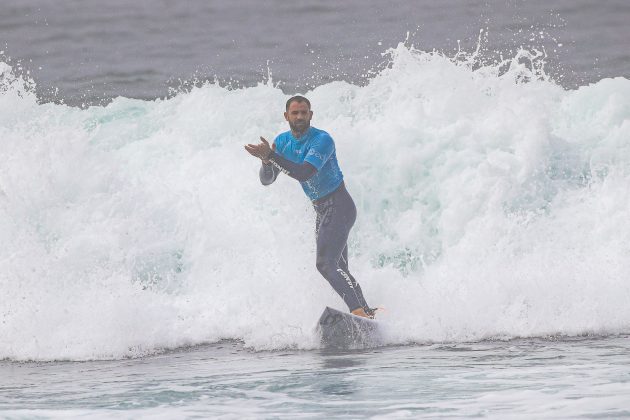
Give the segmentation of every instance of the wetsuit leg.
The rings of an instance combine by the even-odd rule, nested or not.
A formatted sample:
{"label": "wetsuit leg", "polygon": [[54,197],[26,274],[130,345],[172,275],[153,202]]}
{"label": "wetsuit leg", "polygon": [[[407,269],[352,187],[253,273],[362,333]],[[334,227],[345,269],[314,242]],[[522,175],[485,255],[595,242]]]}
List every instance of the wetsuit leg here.
{"label": "wetsuit leg", "polygon": [[357,282],[348,272],[347,255],[347,238],[356,218],[356,206],[343,184],[337,190],[328,196],[314,203],[317,214],[316,228],[317,246],[317,256],[316,265],[318,270],[331,285],[336,292],[340,295],[351,311],[362,307],[367,310],[367,305]]}
{"label": "wetsuit leg", "polygon": [[348,264],[348,249],[347,244],[342,252],[341,260],[340,258],[339,263],[339,268],[340,268],[347,273],[352,282],[353,286],[358,298],[359,298],[359,302],[364,309],[369,313],[368,308],[367,302],[366,302],[359,284],[350,272]]}

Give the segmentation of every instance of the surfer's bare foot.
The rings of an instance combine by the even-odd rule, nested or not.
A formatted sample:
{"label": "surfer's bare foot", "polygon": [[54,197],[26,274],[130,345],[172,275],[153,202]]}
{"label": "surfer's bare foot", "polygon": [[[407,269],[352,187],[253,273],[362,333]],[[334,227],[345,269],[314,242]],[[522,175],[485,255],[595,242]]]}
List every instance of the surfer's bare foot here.
{"label": "surfer's bare foot", "polygon": [[374,317],[369,315],[365,312],[364,308],[360,307],[350,312],[353,314],[361,317],[372,318]]}

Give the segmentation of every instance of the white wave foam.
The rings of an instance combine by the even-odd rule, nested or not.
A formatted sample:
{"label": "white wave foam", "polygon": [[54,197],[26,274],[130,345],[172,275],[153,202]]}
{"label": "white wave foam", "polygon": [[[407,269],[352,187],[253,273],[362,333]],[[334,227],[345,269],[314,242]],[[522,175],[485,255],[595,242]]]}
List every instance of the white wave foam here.
{"label": "white wave foam", "polygon": [[[84,109],[39,103],[3,64],[0,94],[0,269],[0,359],[84,359],[135,356],[160,349],[232,338],[258,349],[317,347],[313,326],[324,305],[344,306],[314,268],[314,215],[298,184],[285,176],[266,189],[257,180],[258,165],[241,146],[287,129],[281,115],[286,96],[270,83],[233,91],[210,84],[167,100],[146,101],[118,98],[107,106]],[[630,328],[629,242],[630,124],[630,80],[617,77],[567,92],[546,77],[531,55],[520,53],[513,61],[477,68],[474,62],[425,53],[401,45],[392,52],[392,64],[363,87],[336,81],[308,92],[315,114],[313,124],[333,134],[348,187],[358,206],[359,217],[351,238],[351,270],[360,281],[371,304],[389,308],[382,318],[392,343],[473,340],[495,337],[627,332]]]}

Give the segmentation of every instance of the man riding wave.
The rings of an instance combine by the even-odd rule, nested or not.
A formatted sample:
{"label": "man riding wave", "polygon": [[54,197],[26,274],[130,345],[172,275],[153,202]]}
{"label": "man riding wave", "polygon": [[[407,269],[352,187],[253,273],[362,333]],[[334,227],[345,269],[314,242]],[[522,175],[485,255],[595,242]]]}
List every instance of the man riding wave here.
{"label": "man riding wave", "polygon": [[313,114],[309,100],[302,96],[294,96],[287,101],[284,116],[289,124],[290,130],[278,135],[271,146],[265,138],[260,137],[261,143],[245,145],[245,149],[252,155],[262,160],[262,165],[259,172],[260,180],[263,185],[273,184],[280,171],[299,181],[308,198],[312,201],[316,214],[316,236],[317,252],[316,265],[317,269],[344,301],[352,313],[359,316],[373,318],[375,309],[369,307],[358,283],[350,273],[348,267],[348,252],[347,241],[349,233],[356,219],[356,207],[344,184],[343,176],[336,157],[334,140],[327,132],[310,126]]}

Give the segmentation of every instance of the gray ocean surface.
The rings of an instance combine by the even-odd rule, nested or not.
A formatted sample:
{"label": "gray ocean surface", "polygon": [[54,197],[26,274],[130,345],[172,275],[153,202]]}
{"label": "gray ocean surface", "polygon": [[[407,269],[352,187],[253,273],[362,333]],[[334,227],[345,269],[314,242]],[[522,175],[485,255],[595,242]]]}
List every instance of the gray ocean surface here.
{"label": "gray ocean surface", "polygon": [[348,352],[298,351],[254,352],[243,349],[239,343],[225,342],[140,359],[85,362],[14,363],[1,362],[0,415],[6,418],[63,418],[67,417],[154,418],[464,418],[630,418],[630,339],[623,336],[614,338],[555,340],[527,340],[397,347]]}
{"label": "gray ocean surface", "polygon": [[[233,88],[253,86],[270,78],[286,93],[303,92],[338,79],[361,85],[387,64],[382,53],[404,41],[423,51],[439,50],[452,57],[459,48],[471,52],[479,46],[487,60],[514,53],[520,47],[545,51],[548,72],[563,88],[572,89],[610,77],[630,77],[630,0],[487,1],[475,0],[413,1],[215,1],[105,1],[3,0],[0,9],[0,59],[34,80],[39,100],[81,106],[106,103],[119,96],[152,100],[209,80]],[[236,340],[165,351],[141,358],[116,360],[31,362],[0,360],[0,418],[357,418],[615,418],[630,417],[630,336],[549,337],[468,343],[433,343],[342,352],[284,350],[255,352]]]}
{"label": "gray ocean surface", "polygon": [[481,34],[483,55],[492,60],[501,54],[512,56],[519,47],[544,50],[548,57],[548,73],[565,87],[572,88],[608,77],[630,76],[630,3],[624,0],[488,1],[483,0],[403,1],[309,1],[299,2],[242,0],[233,2],[196,0],[177,2],[164,0],[106,1],[3,0],[0,16],[0,50],[34,79],[42,101],[62,100],[70,104],[94,103],[120,96],[147,99],[167,96],[171,87],[177,89],[190,83],[217,80],[232,87],[251,86],[270,77],[287,93],[302,92],[336,79],[362,84],[385,62],[382,53],[404,41],[424,51],[437,50],[452,56],[458,49],[474,51]]}

